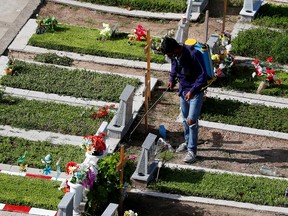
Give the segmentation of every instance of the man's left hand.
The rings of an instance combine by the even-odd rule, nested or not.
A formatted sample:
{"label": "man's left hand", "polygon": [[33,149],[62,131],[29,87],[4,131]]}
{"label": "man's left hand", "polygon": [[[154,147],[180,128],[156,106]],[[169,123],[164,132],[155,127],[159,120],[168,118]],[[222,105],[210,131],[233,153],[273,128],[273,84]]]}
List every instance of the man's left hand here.
{"label": "man's left hand", "polygon": [[184,99],[187,101],[188,101],[194,97],[192,93],[190,91],[186,94]]}

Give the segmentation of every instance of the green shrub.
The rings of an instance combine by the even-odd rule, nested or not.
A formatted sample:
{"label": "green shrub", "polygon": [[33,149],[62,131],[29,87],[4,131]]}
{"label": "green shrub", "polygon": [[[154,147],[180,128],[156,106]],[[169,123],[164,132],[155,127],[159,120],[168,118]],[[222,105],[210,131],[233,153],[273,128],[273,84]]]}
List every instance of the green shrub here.
{"label": "green shrub", "polygon": [[271,179],[258,177],[252,177],[228,174],[210,173],[201,171],[180,169],[173,170],[168,168],[162,168],[159,177],[159,181],[153,183],[150,187],[158,191],[166,193],[171,193],[192,196],[196,196],[227,200],[273,206],[281,206],[288,207],[288,199],[284,195],[287,184],[286,180]]}
{"label": "green shrub", "polygon": [[118,1],[112,0],[80,0],[78,1],[85,2],[90,2],[95,4],[99,4],[111,6],[126,7],[130,7],[134,10],[138,10],[160,12],[185,13],[187,5],[186,4],[186,0],[178,0],[176,1],[164,0],[116,0]]}
{"label": "green shrub", "polygon": [[[87,196],[88,200],[86,207],[86,211],[90,215],[101,215],[109,203],[118,203],[119,195],[119,189],[124,186],[120,184],[120,172],[116,172],[115,169],[120,160],[120,153],[113,153],[112,155],[108,155],[104,157],[98,161],[98,171],[96,185],[95,183],[90,191]],[[134,161],[128,159],[125,165],[124,170],[123,182],[130,183],[130,179],[136,167]]]}
{"label": "green shrub", "polygon": [[54,132],[59,133],[75,135],[81,136],[94,134],[98,129],[103,121],[110,122],[114,114],[110,112],[109,116],[93,119],[89,113],[89,109],[81,107],[71,106],[64,104],[48,102],[44,102],[35,100],[27,100],[19,98],[13,97],[5,97],[0,103],[0,111],[5,114],[0,115],[0,125],[8,125],[20,128],[41,130]]}
{"label": "green shrub", "polygon": [[287,44],[288,32],[278,32],[265,28],[255,28],[240,32],[237,37],[232,40],[233,52],[237,55],[258,58],[265,61],[268,57],[272,56],[276,62],[286,64],[288,63],[288,56],[282,53],[288,53],[288,46],[282,47]]}
{"label": "green shrub", "polygon": [[0,183],[3,187],[0,187],[0,203],[15,205],[28,206],[45,209],[57,211],[59,203],[64,195],[62,191],[58,190],[59,185],[60,187],[60,182],[44,180],[45,179],[22,177],[24,176],[19,176],[4,174],[0,174]]}
{"label": "green shrub", "polygon": [[71,161],[75,161],[79,163],[83,162],[85,158],[85,150],[81,148],[81,143],[77,146],[65,144],[66,145],[58,145],[52,144],[48,141],[33,141],[15,137],[8,137],[0,136],[0,163],[4,164],[17,165],[17,161],[19,157],[23,155],[26,150],[28,152],[26,156],[24,161],[24,165],[28,163],[28,168],[34,168],[43,169],[44,166],[40,159],[44,158],[48,154],[50,154],[52,158],[51,166],[52,170],[56,170],[56,162],[61,156],[61,160],[60,164],[62,172],[65,172],[65,164]]}
{"label": "green shrub", "polygon": [[1,85],[18,88],[57,94],[90,99],[114,102],[119,102],[119,98],[126,85],[132,85],[137,89],[141,83],[139,79],[125,77],[113,74],[104,74],[86,71],[87,70],[72,70],[51,66],[40,65],[27,63],[20,61],[15,61],[15,76],[4,76],[1,80]]}
{"label": "green shrub", "polygon": [[[41,47],[51,49],[71,52],[108,57],[115,58],[135,60],[146,61],[146,56],[143,51],[146,45],[146,41],[135,41],[132,46],[128,44],[128,33],[122,33],[116,38],[104,41],[98,40],[100,37],[100,31],[96,29],[85,27],[74,26],[68,25],[59,25],[54,33],[48,32],[44,34],[34,34],[29,40],[29,45]],[[165,61],[164,56],[160,54],[153,54],[151,51],[151,62],[164,63]],[[160,40],[159,38],[157,39],[154,40]]]}
{"label": "green shrub", "polygon": [[71,66],[73,62],[73,59],[70,58],[65,56],[58,56],[57,54],[53,53],[40,53],[42,54],[37,54],[34,59],[36,61],[45,63],[61,65],[66,66]]}

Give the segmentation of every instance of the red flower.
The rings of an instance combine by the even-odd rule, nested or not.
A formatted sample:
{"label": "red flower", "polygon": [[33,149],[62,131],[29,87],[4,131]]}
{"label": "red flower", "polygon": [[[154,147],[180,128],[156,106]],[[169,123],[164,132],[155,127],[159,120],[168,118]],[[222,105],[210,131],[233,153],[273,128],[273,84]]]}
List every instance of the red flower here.
{"label": "red flower", "polygon": [[275,70],[269,69],[271,68],[266,68],[266,73],[268,74],[275,75]]}
{"label": "red flower", "polygon": [[70,173],[69,170],[70,167],[76,167],[77,165],[77,163],[75,162],[69,162],[66,164],[66,168],[65,171],[66,169],[66,174],[69,174]]}
{"label": "red flower", "polygon": [[273,58],[272,57],[268,57],[267,60],[268,62],[272,63],[273,62]]}
{"label": "red flower", "polygon": [[99,136],[95,135],[84,136],[85,139],[90,139],[92,142],[92,146],[95,150],[96,151],[101,153],[102,152],[106,150],[106,145],[104,139],[105,136],[107,136],[103,133],[101,131]]}
{"label": "red flower", "polygon": [[255,59],[253,62],[254,64],[258,64],[259,63],[259,59]]}
{"label": "red flower", "polygon": [[281,80],[279,78],[277,81],[278,85],[282,84],[281,83]]}

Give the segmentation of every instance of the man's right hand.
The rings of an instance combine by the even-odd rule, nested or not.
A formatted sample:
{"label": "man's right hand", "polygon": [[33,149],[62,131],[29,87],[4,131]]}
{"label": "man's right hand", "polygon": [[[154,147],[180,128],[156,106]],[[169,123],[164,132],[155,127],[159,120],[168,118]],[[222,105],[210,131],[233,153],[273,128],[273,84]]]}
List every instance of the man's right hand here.
{"label": "man's right hand", "polygon": [[175,86],[172,82],[169,82],[168,84],[168,88],[172,90]]}

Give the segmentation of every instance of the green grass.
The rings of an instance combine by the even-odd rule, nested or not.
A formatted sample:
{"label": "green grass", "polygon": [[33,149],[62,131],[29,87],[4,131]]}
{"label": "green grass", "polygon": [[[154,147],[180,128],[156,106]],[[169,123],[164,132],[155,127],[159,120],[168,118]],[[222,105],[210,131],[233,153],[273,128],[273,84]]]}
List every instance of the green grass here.
{"label": "green grass", "polygon": [[200,118],[202,120],[222,123],[241,126],[254,128],[281,132],[288,133],[288,108],[282,108],[268,107],[264,105],[254,105],[231,100],[223,100],[212,98],[207,98],[203,104],[202,111]]}
{"label": "green grass", "polygon": [[264,61],[269,57],[273,57],[274,61],[281,64],[288,64],[288,32],[279,32],[271,30],[267,28],[255,28],[242,31],[232,40],[233,52],[236,55],[250,57],[254,58],[258,58]]}
{"label": "green grass", "polygon": [[28,151],[23,164],[28,164],[28,170],[30,166],[33,168],[43,169],[44,165],[41,161],[47,154],[51,154],[52,160],[51,167],[52,165],[52,170],[56,171],[56,162],[61,156],[61,160],[60,164],[61,168],[61,172],[65,172],[65,165],[70,161],[74,161],[80,163],[84,161],[85,157],[85,150],[81,148],[81,143],[79,143],[79,146],[70,145],[63,143],[65,145],[52,144],[48,141],[32,141],[21,138],[13,137],[6,137],[0,136],[0,163],[4,164],[17,165],[17,161],[19,157],[23,155],[25,151]]}
{"label": "green grass", "polygon": [[133,78],[129,78],[113,74],[104,74],[86,71],[87,70],[71,70],[57,67],[32,64],[19,61],[15,61],[15,76],[3,76],[1,79],[1,85],[6,86],[43,92],[76,97],[85,98],[110,102],[119,102],[119,98],[126,85],[132,85],[137,89],[141,83],[140,79]]}
{"label": "green grass", "polygon": [[273,206],[281,206],[288,207],[288,199],[284,195],[287,185],[287,181],[263,178],[259,178],[226,174],[211,173],[200,171],[179,169],[175,170],[167,168],[163,168],[160,170],[159,181],[153,183],[150,187],[160,192],[184,195],[195,196],[219,199],[230,200],[241,202]]}
{"label": "green grass", "polygon": [[[119,33],[117,37],[106,41],[99,40],[100,36],[100,30],[94,29],[93,28],[74,26],[61,24],[56,28],[55,32],[47,32],[43,34],[33,34],[29,41],[29,45],[51,49],[73,52],[83,54],[87,54],[106,57],[126,59],[135,60],[146,61],[146,56],[144,53],[144,48],[146,45],[146,41],[135,41],[132,46],[128,44],[128,34],[124,33]],[[151,62],[164,63],[165,60],[163,55],[155,54],[151,53]]]}
{"label": "green grass", "polygon": [[253,24],[266,27],[277,28],[282,29],[284,30],[288,28],[288,6],[284,5],[266,4],[262,5],[259,10],[255,19],[254,21],[253,19]]}
{"label": "green grass", "polygon": [[4,174],[0,174],[0,184],[2,185],[0,189],[0,203],[15,205],[31,206],[32,207],[53,210],[57,211],[57,207],[60,201],[64,195],[62,191],[58,190],[59,185],[60,187],[60,182],[50,181],[42,179],[24,177],[20,176],[15,176]]}
{"label": "green grass", "polygon": [[[233,67],[233,69],[229,77],[227,78],[219,78],[214,82],[212,86],[219,87],[224,87],[225,89],[232,90],[241,91],[249,93],[256,93],[256,91],[259,85],[262,80],[261,77],[252,77],[252,73],[256,71],[255,70],[254,67],[235,66],[237,67]],[[275,84],[274,86],[270,86],[263,90],[261,92],[262,95],[266,95],[280,97],[288,98],[288,73],[284,71],[280,71],[276,70],[276,75],[281,81],[281,85]]]}
{"label": "green grass", "polygon": [[82,107],[76,107],[63,104],[48,102],[44,102],[33,100],[27,100],[14,97],[6,97],[0,101],[0,108],[1,112],[0,119],[0,125],[9,125],[13,127],[48,131],[66,134],[82,136],[87,135],[95,134],[98,129],[103,121],[110,122],[114,114],[110,112],[109,116],[93,119],[91,116],[91,111]]}

